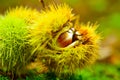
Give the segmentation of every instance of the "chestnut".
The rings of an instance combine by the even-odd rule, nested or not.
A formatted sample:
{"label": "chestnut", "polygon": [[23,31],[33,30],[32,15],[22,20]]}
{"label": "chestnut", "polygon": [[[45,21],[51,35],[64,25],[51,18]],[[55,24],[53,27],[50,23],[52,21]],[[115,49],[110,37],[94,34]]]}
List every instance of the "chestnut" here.
{"label": "chestnut", "polygon": [[67,31],[63,33],[59,36],[57,41],[59,46],[62,47],[66,47],[74,42],[74,41],[82,39],[81,38],[81,37],[80,33],[73,28],[72,28]]}

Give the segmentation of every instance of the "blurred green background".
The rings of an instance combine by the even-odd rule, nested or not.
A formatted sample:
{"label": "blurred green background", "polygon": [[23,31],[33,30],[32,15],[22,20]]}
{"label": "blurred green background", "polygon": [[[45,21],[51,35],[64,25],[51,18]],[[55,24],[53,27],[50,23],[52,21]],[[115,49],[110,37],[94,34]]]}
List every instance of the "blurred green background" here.
{"label": "blurred green background", "polygon": [[[80,15],[80,22],[82,23],[86,23],[89,21],[92,23],[96,23],[96,22],[100,25],[98,29],[98,31],[101,35],[102,37],[100,46],[101,46],[99,51],[100,57],[96,64],[90,67],[90,69],[84,69],[80,72],[78,72],[78,74],[80,73],[82,78],[80,79],[85,80],[119,80],[120,78],[120,0],[44,0],[46,6],[51,3],[54,2],[58,4],[62,3],[66,3],[72,7],[75,14],[76,15]],[[42,6],[39,0],[0,0],[0,13],[1,15],[5,13],[5,11],[11,8],[18,6],[25,6],[34,8],[39,10],[42,9]],[[0,76],[1,79],[3,80],[7,80],[7,78],[2,76]],[[41,79],[37,79],[41,77],[39,77],[38,76],[36,80],[43,80]],[[27,79],[29,80],[29,78],[25,78]],[[80,80],[78,79],[76,78],[76,80]],[[55,79],[50,79],[53,80]],[[77,75],[76,77],[78,77]],[[71,78],[70,80],[72,80]]]}

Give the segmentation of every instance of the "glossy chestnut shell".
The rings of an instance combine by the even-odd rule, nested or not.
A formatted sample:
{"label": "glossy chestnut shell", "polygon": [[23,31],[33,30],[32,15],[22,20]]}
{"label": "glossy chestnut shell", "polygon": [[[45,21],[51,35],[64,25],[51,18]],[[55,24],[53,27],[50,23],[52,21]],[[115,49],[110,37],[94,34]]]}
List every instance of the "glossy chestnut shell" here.
{"label": "glossy chestnut shell", "polygon": [[80,33],[78,32],[73,28],[72,28],[67,31],[63,33],[59,36],[57,41],[59,46],[62,47],[66,47],[72,43],[77,40],[80,40],[81,38]]}

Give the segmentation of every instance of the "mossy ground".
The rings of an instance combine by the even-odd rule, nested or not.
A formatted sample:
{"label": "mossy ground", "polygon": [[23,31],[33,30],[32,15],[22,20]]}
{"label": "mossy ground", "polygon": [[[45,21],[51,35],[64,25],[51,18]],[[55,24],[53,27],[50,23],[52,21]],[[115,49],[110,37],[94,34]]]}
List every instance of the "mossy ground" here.
{"label": "mossy ground", "polygon": [[[19,80],[119,80],[120,78],[120,74],[119,76],[120,72],[120,65],[115,65],[103,63],[98,63],[96,64],[89,69],[88,68],[83,70],[79,72],[77,72],[77,75],[70,76],[66,79],[60,79],[55,76],[54,73],[49,73],[45,74],[35,75],[32,74],[28,76],[27,75],[25,79],[16,79]],[[8,77],[4,76],[1,75],[0,78],[0,80],[10,80]]]}

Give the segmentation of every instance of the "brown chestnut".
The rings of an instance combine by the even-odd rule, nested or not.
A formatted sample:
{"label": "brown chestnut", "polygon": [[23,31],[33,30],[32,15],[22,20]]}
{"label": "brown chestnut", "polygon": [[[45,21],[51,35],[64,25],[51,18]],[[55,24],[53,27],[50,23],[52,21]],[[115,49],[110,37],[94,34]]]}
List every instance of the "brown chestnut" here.
{"label": "brown chestnut", "polygon": [[73,31],[71,29],[65,32],[60,35],[57,41],[60,47],[65,47],[72,43],[73,33]]}
{"label": "brown chestnut", "polygon": [[77,40],[81,40],[81,36],[80,33],[73,28],[72,28],[67,31],[63,33],[59,36],[57,41],[60,47],[66,47],[71,44],[75,41]]}

